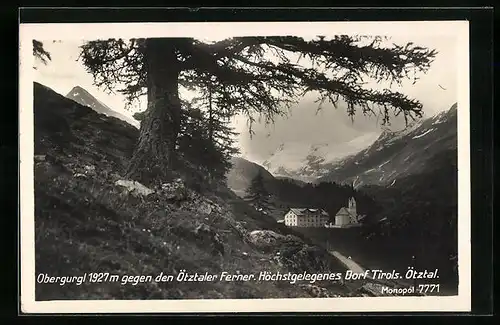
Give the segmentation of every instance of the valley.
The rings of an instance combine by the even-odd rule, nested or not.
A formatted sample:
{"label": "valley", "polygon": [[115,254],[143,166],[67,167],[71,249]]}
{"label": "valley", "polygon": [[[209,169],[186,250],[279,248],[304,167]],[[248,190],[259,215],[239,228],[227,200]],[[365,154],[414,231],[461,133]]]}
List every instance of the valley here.
{"label": "valley", "polygon": [[[309,175],[274,176],[263,167],[251,162],[244,163],[240,157],[237,166],[239,176],[248,175],[246,184],[250,184],[251,178],[259,172],[264,173],[267,187],[272,196],[267,208],[267,214],[279,221],[290,207],[309,207],[325,209],[332,217],[352,194],[356,199],[361,213],[366,215],[361,228],[347,229],[293,228],[328,250],[336,251],[345,256],[350,256],[366,268],[406,270],[414,262],[419,268],[432,269],[439,268],[442,275],[442,282],[448,294],[456,294],[458,280],[456,267],[457,245],[457,151],[456,118],[457,106],[453,105],[450,109],[429,118],[415,122],[406,129],[398,132],[385,131],[372,143],[357,153],[346,157],[332,166],[322,165],[324,175],[308,182],[304,181]],[[245,182],[232,183],[232,174],[228,174],[228,185],[241,196],[245,196]]]}

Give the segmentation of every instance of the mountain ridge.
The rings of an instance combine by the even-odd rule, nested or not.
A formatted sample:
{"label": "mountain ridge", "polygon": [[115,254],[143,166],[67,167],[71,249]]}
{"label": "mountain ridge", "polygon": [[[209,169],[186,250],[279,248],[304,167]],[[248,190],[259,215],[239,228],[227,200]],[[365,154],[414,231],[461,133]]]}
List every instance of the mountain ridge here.
{"label": "mountain ridge", "polygon": [[72,88],[66,95],[65,97],[73,100],[82,105],[87,106],[99,113],[118,118],[132,125],[137,128],[139,128],[140,124],[139,122],[132,118],[124,115],[114,110],[99,100],[94,96],[87,90],[82,87],[77,85]]}
{"label": "mountain ridge", "polygon": [[354,155],[350,155],[338,163],[331,166],[330,171],[317,179],[318,182],[327,181],[354,183],[358,186],[370,184],[381,185],[389,185],[400,177],[419,173],[433,167],[427,163],[435,155],[443,151],[457,149],[457,104],[453,104],[451,108],[426,119],[419,120],[410,125],[405,129],[398,131],[392,131],[384,130],[377,140],[365,149]]}
{"label": "mountain ridge", "polygon": [[[334,145],[327,143],[310,144],[294,143],[283,143],[273,152],[269,158],[260,163],[264,167],[276,177],[283,177],[296,179],[305,182],[317,183],[323,181],[347,182],[352,183],[357,177],[366,178],[356,174],[355,169],[358,173],[368,172],[379,167],[389,160],[380,161],[369,168],[354,168],[345,166],[367,164],[361,160],[363,155],[375,157],[383,157],[388,151],[376,155],[375,151],[380,151],[387,147],[399,148],[410,140],[418,141],[421,148],[428,150],[427,145],[423,144],[419,138],[425,139],[434,138],[435,134],[441,134],[444,138],[448,137],[449,143],[444,145],[445,148],[456,146],[456,114],[457,104],[455,103],[451,108],[429,117],[420,119],[409,123],[406,128],[394,131],[386,127],[380,132],[370,132],[355,138],[348,142],[341,145]],[[385,176],[386,180],[393,181],[397,173],[391,176]],[[368,183],[377,183],[373,177]],[[408,172],[414,168],[409,163]],[[446,143],[446,139],[441,139]]]}
{"label": "mountain ridge", "polygon": [[267,170],[262,166],[256,163],[241,157],[234,157],[231,159],[232,167],[228,172],[226,176],[227,182],[227,186],[236,194],[241,197],[245,197],[246,190],[249,186],[253,178],[260,172],[262,175],[265,182],[271,182],[276,178]]}
{"label": "mountain ridge", "polygon": [[370,144],[378,137],[378,133],[374,132],[369,132],[341,144],[333,144],[328,142],[314,143],[313,144],[296,142],[290,143],[283,143],[265,160],[261,164],[275,176],[281,176],[293,178],[310,183],[320,176],[322,172],[326,172],[325,168],[334,163],[351,154],[355,154]]}

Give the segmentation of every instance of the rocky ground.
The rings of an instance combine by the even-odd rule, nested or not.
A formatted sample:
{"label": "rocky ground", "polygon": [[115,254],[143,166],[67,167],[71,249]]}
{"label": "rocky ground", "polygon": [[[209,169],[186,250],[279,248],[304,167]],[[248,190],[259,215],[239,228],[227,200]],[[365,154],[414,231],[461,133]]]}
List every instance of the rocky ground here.
{"label": "rocky ground", "polygon": [[[224,271],[233,274],[257,274],[262,271],[304,273],[345,272],[346,267],[324,249],[314,245],[304,237],[279,224],[271,217],[258,212],[224,186],[201,192],[192,190],[181,178],[157,188],[148,188],[122,176],[138,135],[138,130],[123,121],[97,113],[38,84],[34,85],[35,106],[35,227],[36,275],[43,273],[53,276],[79,276],[89,272],[106,272],[113,275],[126,276],[170,274],[176,277],[180,271],[219,274]],[[36,300],[85,299],[213,299],[358,296],[363,295],[341,281],[305,282],[291,284],[285,281],[207,282],[148,282],[135,285],[109,281],[94,284],[87,281],[82,284],[36,284]]]}

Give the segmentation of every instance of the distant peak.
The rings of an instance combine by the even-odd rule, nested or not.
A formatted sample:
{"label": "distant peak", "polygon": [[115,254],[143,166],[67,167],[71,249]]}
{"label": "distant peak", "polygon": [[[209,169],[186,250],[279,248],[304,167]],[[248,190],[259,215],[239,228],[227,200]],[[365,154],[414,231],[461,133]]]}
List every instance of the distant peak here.
{"label": "distant peak", "polygon": [[71,92],[68,92],[67,96],[70,96],[76,92],[80,92],[87,93],[89,92],[82,87],[77,85],[78,86],[74,86],[70,91]]}
{"label": "distant peak", "polygon": [[76,85],[78,86],[74,86],[71,91],[78,90],[86,90],[80,86]]}
{"label": "distant peak", "polygon": [[383,127],[381,132],[379,138],[382,138],[388,136],[393,135],[396,133],[388,127]]}

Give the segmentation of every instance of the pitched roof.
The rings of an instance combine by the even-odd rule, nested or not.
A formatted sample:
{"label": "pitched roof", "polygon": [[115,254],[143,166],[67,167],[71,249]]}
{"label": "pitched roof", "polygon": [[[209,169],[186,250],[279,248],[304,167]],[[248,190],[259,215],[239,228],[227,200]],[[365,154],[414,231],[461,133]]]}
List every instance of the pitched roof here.
{"label": "pitched roof", "polygon": [[357,217],[351,213],[346,207],[341,207],[343,208],[340,208],[338,212],[337,211],[336,216],[338,215],[345,214],[343,215],[348,215],[352,217],[356,217],[355,218]]}
{"label": "pitched roof", "polygon": [[328,216],[328,213],[322,209],[308,208],[290,208],[290,212],[291,211],[298,216],[311,216],[320,214],[324,216]]}

